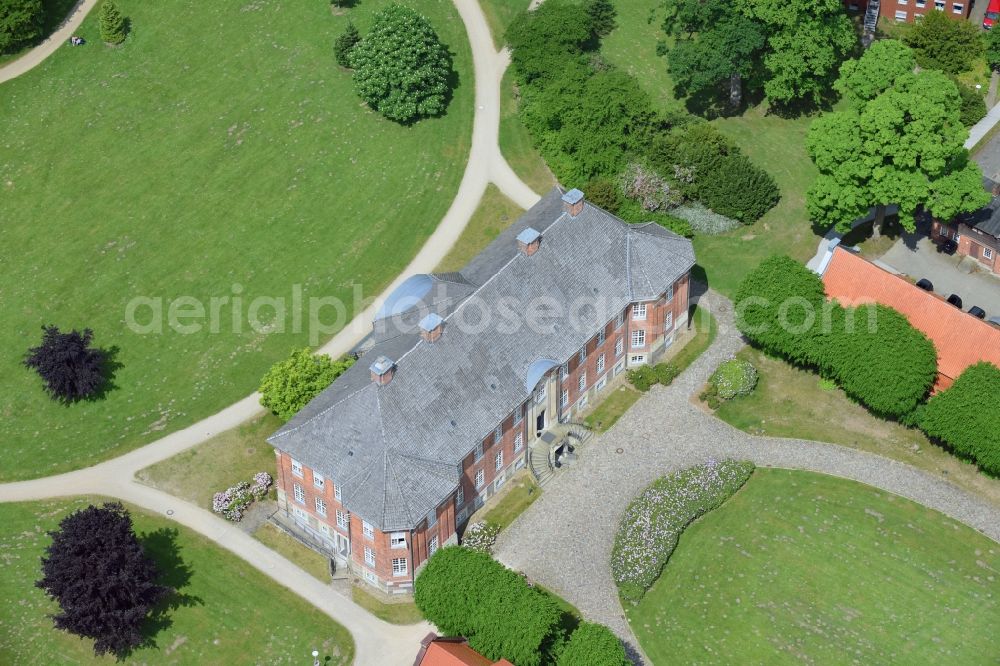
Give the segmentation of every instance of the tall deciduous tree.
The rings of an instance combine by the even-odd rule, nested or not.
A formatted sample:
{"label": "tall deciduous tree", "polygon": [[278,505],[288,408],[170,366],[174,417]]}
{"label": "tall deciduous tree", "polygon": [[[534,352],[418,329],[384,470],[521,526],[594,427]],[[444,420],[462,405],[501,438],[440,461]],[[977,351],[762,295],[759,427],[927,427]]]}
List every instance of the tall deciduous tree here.
{"label": "tall deciduous tree", "polygon": [[99,392],[106,379],[106,367],[107,355],[104,351],[91,347],[93,333],[90,329],[63,333],[55,326],[47,326],[43,329],[43,338],[40,346],[30,349],[24,361],[26,367],[36,370],[45,383],[47,390],[53,399],[65,402],[71,402],[90,397]]}
{"label": "tall deciduous tree", "polygon": [[114,0],[104,0],[99,11],[99,19],[101,39],[108,44],[119,44],[123,42],[126,36],[126,20]]}
{"label": "tall deciduous tree", "polygon": [[376,15],[371,30],[354,48],[351,55],[351,63],[354,68],[354,82],[358,95],[371,107],[387,118],[402,123],[412,122],[420,118],[443,114],[450,95],[450,82],[453,72],[450,54],[437,35],[428,19],[412,9],[392,3]]}
{"label": "tall deciduous tree", "polygon": [[593,33],[599,37],[605,36],[612,32],[616,26],[617,11],[610,0],[587,0],[585,7]]}
{"label": "tall deciduous tree", "polygon": [[[915,226],[913,215],[921,205],[939,219],[950,219],[960,212],[971,212],[987,204],[990,196],[983,190],[979,166],[969,160],[963,144],[967,134],[961,120],[961,100],[956,86],[945,74],[936,71],[900,72],[901,67],[882,70],[891,81],[876,82],[860,75],[881,70],[867,61],[869,51],[857,65],[846,67],[850,81],[865,80],[864,91],[884,90],[867,101],[861,100],[852,109],[824,114],[811,125],[807,139],[807,148],[820,173],[807,193],[807,210],[814,221],[846,231],[874,205],[876,209],[875,236],[879,235],[887,204],[899,204],[901,224],[911,231]],[[837,84],[844,89],[863,90],[844,80]],[[877,60],[886,54],[875,51],[871,59]]]}
{"label": "tall deciduous tree", "polygon": [[293,351],[288,359],[278,362],[269,369],[262,380],[259,390],[261,394],[260,403],[282,419],[287,421],[305,406],[339,376],[354,364],[354,359],[349,356],[335,362],[328,355],[314,354],[307,347]]}
{"label": "tall deciduous tree", "polygon": [[85,638],[93,639],[95,654],[112,653],[121,657],[144,642],[141,628],[153,606],[168,593],[169,589],[156,583],[157,569],[140,544],[133,530],[131,517],[121,504],[112,503],[99,507],[91,506],[68,516],[61,521],[58,530],[49,533],[53,540],[42,559],[43,578],[35,583],[59,603],[61,611],[53,617],[56,627]]}
{"label": "tall deciduous tree", "polygon": [[0,53],[12,50],[38,39],[41,35],[44,16],[44,9],[42,0],[0,0]]}
{"label": "tall deciduous tree", "polygon": [[970,70],[975,59],[983,53],[983,43],[980,37],[980,29],[968,21],[951,19],[942,12],[927,12],[921,21],[915,23],[903,36],[903,41],[915,50],[917,63],[923,68],[940,70],[952,74],[958,74]]}
{"label": "tall deciduous tree", "polygon": [[872,44],[861,58],[849,60],[843,64],[834,87],[846,100],[857,106],[862,106],[889,88],[901,75],[914,71],[916,64],[916,57],[911,49],[898,40],[879,40]]}

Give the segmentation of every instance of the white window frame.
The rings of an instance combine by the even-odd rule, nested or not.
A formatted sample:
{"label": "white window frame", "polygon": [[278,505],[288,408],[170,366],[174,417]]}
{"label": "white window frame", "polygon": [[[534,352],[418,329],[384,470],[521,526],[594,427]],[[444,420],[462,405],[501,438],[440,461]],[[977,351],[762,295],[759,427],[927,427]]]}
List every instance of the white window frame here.
{"label": "white window frame", "polygon": [[505,481],[505,479],[503,476],[499,476],[494,480],[493,484],[494,492],[498,491],[501,488]]}
{"label": "white window frame", "polygon": [[303,487],[297,483],[293,483],[293,494],[294,500],[300,504],[305,505],[305,495]]}
{"label": "white window frame", "polygon": [[935,0],[935,4],[934,9],[940,11],[944,11],[946,3],[946,0]]}
{"label": "white window frame", "polygon": [[390,548],[394,549],[403,548],[407,548],[406,533],[404,532],[391,532],[390,535]]}
{"label": "white window frame", "polygon": [[369,522],[362,520],[362,529],[364,537],[370,540],[373,540],[374,534],[373,526]]}
{"label": "white window frame", "polygon": [[894,16],[895,21],[899,22],[906,21],[908,17],[908,13],[904,10],[896,10]]}
{"label": "white window frame", "polygon": [[673,316],[673,311],[666,312],[664,323],[664,328],[665,332],[672,332],[674,323]]}
{"label": "white window frame", "polygon": [[631,332],[631,349],[642,349],[646,347],[645,333],[645,329],[636,329]]}
{"label": "white window frame", "polygon": [[586,372],[582,372],[579,376],[578,381],[578,391],[585,391],[587,386],[587,376]]}
{"label": "white window frame", "polygon": [[605,333],[604,329],[602,329],[598,332],[597,336],[596,343],[598,346],[602,345],[605,341]]}
{"label": "white window frame", "polygon": [[368,570],[364,570],[363,574],[365,579],[370,583],[377,586],[380,582],[376,574]]}
{"label": "white window frame", "polygon": [[372,567],[376,566],[376,559],[375,550],[368,546],[364,546],[364,560],[367,565]]}
{"label": "white window frame", "polygon": [[983,250],[983,257],[986,259],[993,259],[993,252],[992,248],[986,247],[984,245]]}
{"label": "white window frame", "polygon": [[952,3],[952,13],[961,15],[964,14],[964,3]]}
{"label": "white window frame", "polygon": [[605,371],[606,365],[606,358],[604,352],[598,356],[597,360],[596,369],[598,375],[601,375]]}
{"label": "white window frame", "polygon": [[502,424],[497,426],[494,432],[494,444],[500,443],[503,437],[503,428]]}
{"label": "white window frame", "polygon": [[457,490],[456,499],[456,505],[460,506],[464,505],[465,501],[464,492],[464,488],[460,482]]}
{"label": "white window frame", "polygon": [[338,483],[334,483],[334,494],[335,498],[338,502],[342,501],[341,487]]}
{"label": "white window frame", "polygon": [[567,389],[563,389],[560,396],[560,407],[564,407],[568,406],[569,402],[569,393]]}
{"label": "white window frame", "polygon": [[615,356],[617,357],[622,355],[624,351],[624,338],[620,338],[616,340],[615,347],[614,352],[615,350]]}
{"label": "white window frame", "polygon": [[620,328],[624,324],[625,316],[624,311],[618,313],[615,320],[615,329]]}
{"label": "white window frame", "polygon": [[515,426],[519,424],[523,421],[524,412],[522,404],[515,409],[513,424]]}
{"label": "white window frame", "polygon": [[303,469],[301,463],[295,459],[291,459],[291,470],[294,475],[301,478],[303,477]]}
{"label": "white window frame", "polygon": [[673,300],[674,296],[674,286],[672,283],[667,289],[666,296],[666,300],[667,302],[671,302]]}
{"label": "white window frame", "polygon": [[315,497],[314,502],[316,513],[323,517],[327,517],[327,510],[326,503],[324,499],[319,497]]}
{"label": "white window frame", "polygon": [[630,365],[641,365],[646,363],[646,359],[644,354],[634,354],[630,356]]}
{"label": "white window frame", "polygon": [[438,521],[436,509],[432,509],[428,514],[426,518],[427,527],[428,529],[436,525]]}
{"label": "white window frame", "polygon": [[437,551],[439,547],[439,539],[438,535],[435,535],[430,539],[428,549],[429,555],[433,555]]}
{"label": "white window frame", "polygon": [[915,5],[918,8],[924,8],[926,5],[926,0],[916,0]]}
{"label": "white window frame", "polygon": [[495,458],[495,469],[498,471],[502,470],[504,465],[504,459],[503,450],[501,449],[496,453]]}
{"label": "white window frame", "polygon": [[408,575],[408,569],[407,558],[392,558],[392,573],[394,577],[399,577]]}
{"label": "white window frame", "polygon": [[325,479],[322,474],[313,471],[313,486],[319,489],[324,489],[325,483]]}
{"label": "white window frame", "polygon": [[647,303],[638,303],[633,305],[632,306],[632,320],[645,320],[647,317]]}
{"label": "white window frame", "polygon": [[483,469],[480,469],[476,471],[474,479],[474,484],[476,489],[482,488],[485,483],[485,473]]}
{"label": "white window frame", "polygon": [[582,364],[586,362],[587,353],[585,344],[584,347],[579,351],[578,356],[578,364]]}
{"label": "white window frame", "polygon": [[349,515],[345,512],[337,508],[336,513],[336,521],[338,527],[344,530],[349,530]]}
{"label": "white window frame", "polygon": [[577,409],[583,409],[588,404],[589,400],[589,396],[585,394],[578,401],[577,405]]}
{"label": "white window frame", "polygon": [[595,389],[596,391],[600,391],[605,387],[607,383],[607,379],[603,378],[596,384]]}
{"label": "white window frame", "polygon": [[515,453],[519,451],[523,448],[523,433],[519,431],[515,434],[514,443],[513,449]]}
{"label": "white window frame", "polygon": [[474,454],[474,462],[479,461],[483,457],[484,453],[484,448],[482,442],[478,442],[475,449]]}

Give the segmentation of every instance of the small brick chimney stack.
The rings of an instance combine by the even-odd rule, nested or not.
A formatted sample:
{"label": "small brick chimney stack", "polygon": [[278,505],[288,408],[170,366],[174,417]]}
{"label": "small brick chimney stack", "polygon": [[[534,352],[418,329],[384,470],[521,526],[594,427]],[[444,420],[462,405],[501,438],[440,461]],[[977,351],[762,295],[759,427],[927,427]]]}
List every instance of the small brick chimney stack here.
{"label": "small brick chimney stack", "polygon": [[575,218],[583,211],[585,201],[583,192],[578,189],[574,188],[565,193],[562,197],[565,212],[571,217]]}
{"label": "small brick chimney stack", "polygon": [[541,234],[533,228],[529,227],[518,234],[516,238],[519,251],[526,256],[531,256],[539,249],[541,241]]}
{"label": "small brick chimney stack", "polygon": [[394,362],[385,356],[379,356],[370,367],[372,382],[381,385],[386,385],[390,383],[394,375],[396,368]]}
{"label": "small brick chimney stack", "polygon": [[435,342],[441,337],[444,326],[444,320],[437,313],[430,313],[420,321],[419,326],[422,339],[427,342],[431,343]]}

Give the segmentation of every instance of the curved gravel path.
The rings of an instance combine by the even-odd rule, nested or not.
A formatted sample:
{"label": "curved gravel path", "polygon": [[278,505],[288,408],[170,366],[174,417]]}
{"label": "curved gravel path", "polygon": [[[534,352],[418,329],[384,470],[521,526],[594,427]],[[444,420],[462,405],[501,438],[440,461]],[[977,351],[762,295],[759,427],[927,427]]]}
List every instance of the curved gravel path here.
{"label": "curved gravel path", "polygon": [[808,470],[856,480],[914,500],[969,525],[1000,542],[1000,508],[916,468],[874,454],[820,442],[749,435],[700,410],[690,401],[719,363],[745,345],[733,325],[732,303],[711,291],[700,299],[703,306],[707,304],[719,323],[719,335],[711,347],[669,387],[657,387],[635,404],[611,430],[588,441],[577,462],[550,480],[540,498],[500,536],[495,552],[499,560],[556,592],[576,606],[587,619],[607,624],[641,657],[637,643],[625,619],[610,572],[610,551],[618,520],[630,500],[657,477],[714,458],[730,457],[753,460],[757,465]]}
{"label": "curved gravel path", "polygon": [[71,36],[75,33],[88,14],[96,5],[98,0],[79,0],[68,16],[53,33],[40,44],[16,59],[0,67],[0,84],[21,75],[37,66],[62,46],[66,45]]}

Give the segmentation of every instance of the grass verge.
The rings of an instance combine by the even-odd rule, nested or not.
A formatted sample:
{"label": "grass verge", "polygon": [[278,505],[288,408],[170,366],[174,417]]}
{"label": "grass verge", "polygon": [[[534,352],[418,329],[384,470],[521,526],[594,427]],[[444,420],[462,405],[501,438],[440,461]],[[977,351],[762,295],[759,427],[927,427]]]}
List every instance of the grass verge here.
{"label": "grass verge", "polygon": [[[297,664],[311,649],[318,649],[326,665],[335,666],[353,663],[354,644],[347,630],[286,589],[209,540],[166,519],[130,507],[137,533],[163,574],[163,582],[179,591],[173,607],[166,608],[161,621],[150,624],[149,636],[154,643],[135,652],[129,661],[144,664],[232,664],[253,662],[273,664]],[[103,500],[99,498],[76,498],[0,505],[0,664],[115,664],[113,657],[94,658],[92,643],[55,629],[49,616],[57,607],[33,582],[40,577],[39,559],[50,540],[45,532],[55,529],[60,519],[72,511]]]}
{"label": "grass verge", "polygon": [[627,385],[622,385],[605,397],[584,420],[585,424],[597,433],[602,433],[610,429],[631,406],[642,396],[641,392]]}
{"label": "grass verge", "polygon": [[392,603],[383,602],[374,595],[363,589],[360,584],[352,584],[351,591],[353,601],[376,617],[388,623],[400,625],[408,625],[418,623],[424,619],[421,613],[414,603],[410,602]]}
{"label": "grass verge", "polygon": [[[501,530],[505,529],[536,500],[540,497],[542,491],[528,471],[524,470],[519,474],[506,483],[507,488],[502,496],[491,502],[491,506],[483,513],[481,520],[497,525]],[[481,519],[477,516],[476,521]]]}
{"label": "grass verge", "polygon": [[544,194],[557,184],[555,178],[548,168],[544,160],[535,148],[530,135],[518,116],[518,100],[516,92],[516,86],[512,69],[508,68],[501,82],[501,113],[499,135],[499,143],[502,154],[515,173],[538,194]]}
{"label": "grass verge", "polygon": [[527,10],[529,4],[529,0],[482,0],[479,4],[488,22],[495,46],[498,50],[504,45],[504,36],[513,19],[521,12]]}
{"label": "grass verge", "polygon": [[477,254],[481,251],[507,227],[515,221],[524,211],[491,183],[487,188],[475,212],[461,235],[447,255],[436,268],[437,272],[459,271]]}
{"label": "grass verge", "polygon": [[307,547],[270,523],[264,523],[253,533],[253,537],[292,562],[317,579],[325,583],[331,582],[332,578],[328,559],[319,553]]}
{"label": "grass verge", "polygon": [[971,529],[921,505],[855,482],[807,472],[758,469],[739,494],[686,529],[662,575],[638,605],[625,611],[645,653],[655,663],[689,663],[704,660],[706,653],[720,663],[980,663],[995,650],[990,629],[1000,618],[1000,604],[994,572],[1000,567],[1000,546]]}

